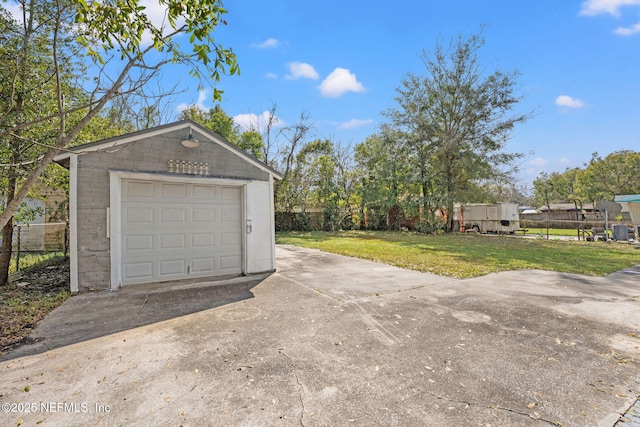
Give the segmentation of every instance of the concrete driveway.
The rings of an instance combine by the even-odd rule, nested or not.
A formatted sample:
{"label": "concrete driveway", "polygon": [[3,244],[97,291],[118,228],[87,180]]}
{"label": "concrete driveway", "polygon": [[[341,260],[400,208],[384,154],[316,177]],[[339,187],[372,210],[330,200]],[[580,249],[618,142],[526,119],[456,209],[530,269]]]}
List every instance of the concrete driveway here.
{"label": "concrete driveway", "polygon": [[130,288],[114,293],[83,294],[70,299],[40,324],[30,343],[5,356],[0,367],[0,425],[84,426],[157,425],[240,425],[351,426],[372,425],[425,426],[612,426],[640,394],[640,267],[601,278],[537,271],[506,272],[469,280],[456,280],[291,246],[278,246],[278,273],[212,283],[194,282]]}

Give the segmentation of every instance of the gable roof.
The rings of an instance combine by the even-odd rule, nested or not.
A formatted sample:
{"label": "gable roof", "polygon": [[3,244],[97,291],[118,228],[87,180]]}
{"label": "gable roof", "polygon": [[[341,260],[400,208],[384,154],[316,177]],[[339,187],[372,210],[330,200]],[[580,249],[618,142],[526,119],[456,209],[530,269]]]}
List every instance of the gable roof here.
{"label": "gable roof", "polygon": [[188,119],[155,127],[81,145],[66,149],[54,157],[54,161],[68,168],[70,155],[73,154],[79,154],[106,150],[115,147],[137,141],[142,139],[160,135],[177,130],[191,128],[204,136],[211,141],[241,157],[246,161],[250,163],[279,180],[284,179],[282,174],[250,154],[245,152],[229,142],[221,136],[190,119]]}

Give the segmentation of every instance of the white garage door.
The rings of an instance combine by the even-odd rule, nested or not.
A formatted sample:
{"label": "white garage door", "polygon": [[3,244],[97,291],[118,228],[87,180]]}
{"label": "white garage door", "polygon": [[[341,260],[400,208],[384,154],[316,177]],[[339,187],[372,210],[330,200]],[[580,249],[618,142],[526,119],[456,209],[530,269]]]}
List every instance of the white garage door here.
{"label": "white garage door", "polygon": [[169,280],[241,273],[242,241],[241,187],[162,182],[138,180],[123,180],[121,213],[122,271],[123,285]]}

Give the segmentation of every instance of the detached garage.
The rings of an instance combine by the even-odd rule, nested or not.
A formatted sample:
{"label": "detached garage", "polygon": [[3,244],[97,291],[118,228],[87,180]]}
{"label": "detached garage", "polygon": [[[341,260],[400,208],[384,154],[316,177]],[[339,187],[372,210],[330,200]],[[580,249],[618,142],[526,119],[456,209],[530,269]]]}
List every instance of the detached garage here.
{"label": "detached garage", "polygon": [[255,158],[232,145],[216,134],[190,120],[179,122],[76,147],[58,155],[54,160],[70,170],[70,215],[71,292],[89,288],[115,290],[123,286],[166,281],[275,271],[275,254],[273,184],[281,175]]}

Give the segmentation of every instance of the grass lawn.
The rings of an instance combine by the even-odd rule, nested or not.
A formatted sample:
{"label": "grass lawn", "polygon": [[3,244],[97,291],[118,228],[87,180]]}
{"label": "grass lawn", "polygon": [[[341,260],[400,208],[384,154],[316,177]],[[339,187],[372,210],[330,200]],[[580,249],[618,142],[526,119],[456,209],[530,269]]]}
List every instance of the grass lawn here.
{"label": "grass lawn", "polygon": [[640,251],[637,246],[618,243],[563,241],[469,234],[429,235],[395,232],[378,232],[351,231],[331,233],[327,232],[277,233],[276,243],[296,245],[376,261],[410,269],[458,278],[476,277],[495,272],[522,269],[537,269],[600,276],[640,264]]}
{"label": "grass lawn", "polygon": [[[563,229],[549,228],[549,236],[566,236],[577,237],[577,229]],[[527,231],[526,235],[533,235],[540,234],[546,238],[547,228],[540,228],[526,227]]]}

